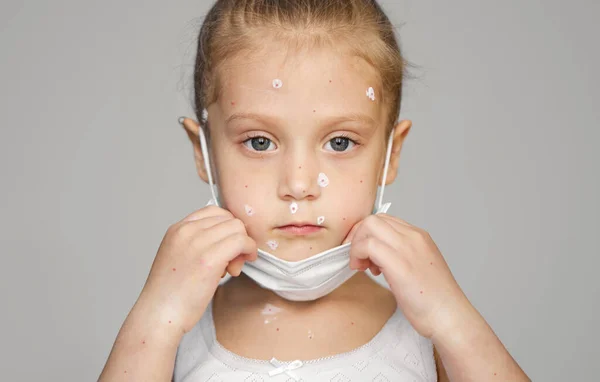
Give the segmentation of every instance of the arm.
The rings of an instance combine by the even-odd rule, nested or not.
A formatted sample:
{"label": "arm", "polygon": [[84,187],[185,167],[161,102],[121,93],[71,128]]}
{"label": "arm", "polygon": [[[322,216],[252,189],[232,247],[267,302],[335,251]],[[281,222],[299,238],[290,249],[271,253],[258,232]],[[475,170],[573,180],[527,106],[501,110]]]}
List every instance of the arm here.
{"label": "arm", "polygon": [[436,367],[436,371],[438,379],[437,378],[438,382],[450,382],[450,381],[446,372],[436,348],[433,345],[433,351]]}
{"label": "arm", "polygon": [[151,306],[138,300],[129,314],[120,330],[105,366],[99,378],[98,382],[113,381],[129,381],[133,380],[146,381],[172,381],[174,364],[178,345],[183,333],[174,326],[169,326],[168,321],[157,316],[156,310],[152,311]]}
{"label": "arm", "polygon": [[434,354],[440,382],[486,381],[531,381],[508,352],[488,324],[474,307],[468,302],[468,309],[460,323],[455,324],[437,333],[432,339],[434,346]]}

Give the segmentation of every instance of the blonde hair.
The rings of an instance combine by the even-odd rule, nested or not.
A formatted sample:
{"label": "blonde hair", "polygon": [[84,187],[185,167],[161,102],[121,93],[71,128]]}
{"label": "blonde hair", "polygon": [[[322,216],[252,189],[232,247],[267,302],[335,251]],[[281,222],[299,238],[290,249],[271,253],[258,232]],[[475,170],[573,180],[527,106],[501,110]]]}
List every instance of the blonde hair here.
{"label": "blonde hair", "polygon": [[[200,30],[194,72],[194,104],[196,115],[201,122],[202,111],[209,105],[218,100],[220,89],[219,69],[221,64],[241,53],[254,51],[266,33],[272,34],[289,42],[317,44],[339,42],[345,43],[352,53],[363,59],[378,71],[383,88],[382,95],[388,114],[386,122],[386,138],[398,119],[402,95],[402,87],[408,64],[402,55],[394,31],[394,27],[384,12],[375,0],[218,0],[208,13]],[[205,127],[205,132],[208,137],[209,129]]]}

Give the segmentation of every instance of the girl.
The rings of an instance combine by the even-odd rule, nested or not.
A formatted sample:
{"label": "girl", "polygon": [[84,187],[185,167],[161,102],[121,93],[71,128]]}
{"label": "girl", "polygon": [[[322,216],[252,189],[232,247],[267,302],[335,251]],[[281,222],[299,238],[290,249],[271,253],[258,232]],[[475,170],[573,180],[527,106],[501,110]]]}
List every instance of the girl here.
{"label": "girl", "polygon": [[[174,381],[522,381],[529,380],[458,286],[438,248],[426,231],[385,213],[390,204],[382,205],[383,187],[396,179],[402,145],[411,127],[411,120],[398,121],[405,66],[391,23],[374,0],[219,0],[208,14],[200,32],[195,70],[195,110],[198,123],[186,117],[180,120],[193,145],[198,175],[211,186],[213,201],[168,228],[142,292],[121,329],[99,380]],[[380,286],[365,271],[384,276],[391,289]],[[221,280],[225,272],[234,278]],[[382,186],[376,200],[378,183]]]}

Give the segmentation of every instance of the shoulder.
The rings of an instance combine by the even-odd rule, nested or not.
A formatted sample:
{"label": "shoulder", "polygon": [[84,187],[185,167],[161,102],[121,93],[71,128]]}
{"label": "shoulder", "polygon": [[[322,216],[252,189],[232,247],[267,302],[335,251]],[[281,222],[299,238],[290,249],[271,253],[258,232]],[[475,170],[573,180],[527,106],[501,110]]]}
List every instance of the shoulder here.
{"label": "shoulder", "polygon": [[209,343],[212,333],[210,310],[212,304],[209,304],[201,318],[192,329],[183,336],[178,346],[176,356],[172,381],[177,382],[182,381],[188,375],[200,364],[208,357],[210,345]]}

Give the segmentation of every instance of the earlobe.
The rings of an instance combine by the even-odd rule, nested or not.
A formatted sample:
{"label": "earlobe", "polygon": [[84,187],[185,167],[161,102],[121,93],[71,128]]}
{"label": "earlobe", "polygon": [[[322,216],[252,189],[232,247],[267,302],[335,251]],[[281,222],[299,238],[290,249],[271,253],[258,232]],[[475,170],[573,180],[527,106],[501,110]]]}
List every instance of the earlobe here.
{"label": "earlobe", "polygon": [[199,137],[201,127],[197,122],[190,118],[181,117],[179,121],[181,125],[185,130],[192,144],[193,148],[194,158],[197,170],[198,175],[205,183],[209,182],[203,157],[201,148],[200,139],[200,135]]}
{"label": "earlobe", "polygon": [[[408,120],[403,120],[396,124],[394,128],[392,141],[392,145],[389,165],[385,185],[388,185],[394,182],[398,172],[400,155],[403,143],[410,130],[412,126],[412,121]],[[382,178],[383,176],[383,167],[382,169]],[[380,179],[380,185],[382,180]]]}

